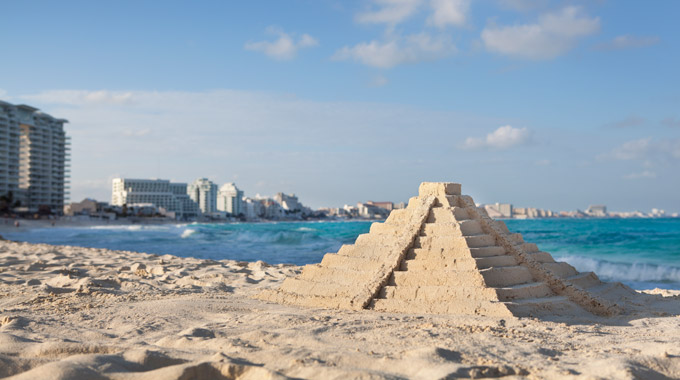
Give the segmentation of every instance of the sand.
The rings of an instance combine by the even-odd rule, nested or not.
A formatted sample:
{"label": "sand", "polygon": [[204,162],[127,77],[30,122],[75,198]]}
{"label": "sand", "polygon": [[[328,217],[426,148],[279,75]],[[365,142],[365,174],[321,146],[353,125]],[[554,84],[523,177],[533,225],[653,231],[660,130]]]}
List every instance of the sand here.
{"label": "sand", "polygon": [[680,378],[680,296],[674,291],[658,291],[636,298],[638,307],[617,317],[602,317],[589,314],[533,318],[387,313],[370,310],[340,310],[307,308],[269,303],[252,298],[261,290],[279,288],[284,279],[299,275],[301,268],[294,266],[207,260],[98,249],[5,242],[0,242],[0,377],[23,379],[212,379],[323,378],[420,379],[498,377],[540,379],[566,378],[649,379]]}

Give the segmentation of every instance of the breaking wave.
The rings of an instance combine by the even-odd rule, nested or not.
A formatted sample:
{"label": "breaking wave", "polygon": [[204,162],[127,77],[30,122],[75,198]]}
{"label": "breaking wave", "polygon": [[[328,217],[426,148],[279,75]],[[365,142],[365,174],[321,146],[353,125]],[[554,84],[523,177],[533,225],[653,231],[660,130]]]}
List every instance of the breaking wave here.
{"label": "breaking wave", "polygon": [[563,256],[555,258],[561,261],[565,261],[572,265],[580,272],[589,271],[595,272],[598,276],[605,280],[610,280],[625,282],[676,283],[680,283],[680,267],[674,266],[645,263],[620,263],[580,256]]}

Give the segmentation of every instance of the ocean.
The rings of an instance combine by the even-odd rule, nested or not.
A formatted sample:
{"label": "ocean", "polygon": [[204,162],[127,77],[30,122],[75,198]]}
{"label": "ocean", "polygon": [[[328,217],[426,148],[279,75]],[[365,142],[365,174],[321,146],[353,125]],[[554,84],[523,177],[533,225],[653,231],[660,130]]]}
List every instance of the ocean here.
{"label": "ocean", "polygon": [[[300,265],[320,262],[325,253],[337,251],[342,244],[352,244],[358,235],[368,232],[371,223],[364,221],[335,221],[331,222],[290,222],[211,224],[143,225],[80,227],[51,227],[4,233],[4,237],[9,240],[123,250],[220,260],[263,261],[274,264],[287,263]],[[666,288],[680,290],[680,219],[539,219],[535,220],[505,220],[511,231],[523,233],[525,241],[536,243],[541,250],[551,253],[558,260],[568,262],[580,271],[593,271],[605,281],[620,281],[636,289]]]}

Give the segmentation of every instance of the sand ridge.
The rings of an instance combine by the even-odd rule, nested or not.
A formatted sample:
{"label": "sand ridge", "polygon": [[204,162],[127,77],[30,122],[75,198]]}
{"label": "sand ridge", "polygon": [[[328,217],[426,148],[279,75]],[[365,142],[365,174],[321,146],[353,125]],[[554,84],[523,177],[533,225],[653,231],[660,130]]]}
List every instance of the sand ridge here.
{"label": "sand ridge", "polygon": [[370,310],[343,310],[295,307],[263,302],[251,297],[264,289],[278,288],[283,280],[299,275],[301,267],[197,259],[98,249],[36,245],[3,241],[0,245],[0,377],[13,376],[20,379],[148,379],[327,378],[423,379],[501,377],[514,378],[680,378],[680,298],[667,291],[637,299],[641,307],[629,315],[605,318],[592,315],[556,317],[552,319],[391,313],[380,313]]}

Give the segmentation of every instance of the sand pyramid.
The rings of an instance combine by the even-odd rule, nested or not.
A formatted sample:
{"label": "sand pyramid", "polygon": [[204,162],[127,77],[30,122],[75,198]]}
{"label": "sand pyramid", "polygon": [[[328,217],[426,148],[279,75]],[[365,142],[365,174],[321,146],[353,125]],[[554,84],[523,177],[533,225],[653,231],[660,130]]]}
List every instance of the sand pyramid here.
{"label": "sand pyramid", "polygon": [[617,290],[630,291],[619,283],[610,284],[602,283],[593,272],[579,273],[569,264],[555,261],[549,253],[539,251],[535,244],[524,242],[521,234],[510,233],[504,222],[491,219],[482,208],[477,208],[472,198],[461,194],[461,185],[453,183],[421,183],[418,197],[411,198],[406,209],[392,211],[385,223],[373,223],[370,232],[359,236],[354,245],[343,245],[336,254],[326,254],[320,264],[306,265],[298,277],[286,279],[279,289],[265,291],[256,297],[264,300],[303,306],[351,309],[370,309],[389,312],[486,315],[495,316],[531,316],[580,313],[586,310],[594,314],[607,316],[621,313],[621,308],[610,300]]}

